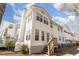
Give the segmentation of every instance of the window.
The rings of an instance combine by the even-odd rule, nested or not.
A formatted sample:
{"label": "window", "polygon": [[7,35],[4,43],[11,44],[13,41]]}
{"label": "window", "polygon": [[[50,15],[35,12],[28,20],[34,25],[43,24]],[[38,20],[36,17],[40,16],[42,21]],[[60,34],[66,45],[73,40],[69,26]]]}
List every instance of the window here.
{"label": "window", "polygon": [[60,30],[58,26],[58,32]]}
{"label": "window", "polygon": [[48,26],[48,22],[47,20],[47,24]]}
{"label": "window", "polygon": [[42,17],[44,16],[39,13],[37,13],[36,16],[36,20],[41,21],[39,22],[43,22],[43,18],[44,18],[44,24],[47,24],[48,26],[48,19],[45,17]]}
{"label": "window", "polygon": [[44,20],[44,24],[46,24],[46,20]]}
{"label": "window", "polygon": [[42,15],[38,13],[37,12],[36,19],[41,22],[42,22]]}
{"label": "window", "polygon": [[40,19],[38,15],[36,18],[39,22]]}
{"label": "window", "polygon": [[46,23],[48,26],[48,20],[45,16]]}
{"label": "window", "polygon": [[40,18],[40,22],[42,22],[42,18]]}
{"label": "window", "polygon": [[38,12],[36,15],[36,20],[38,20],[39,22],[40,18],[39,16],[40,16]]}
{"label": "window", "polygon": [[28,37],[26,34],[26,39],[27,41],[27,37]]}
{"label": "window", "polygon": [[39,30],[35,30],[35,40],[38,41],[39,39]]}
{"label": "window", "polygon": [[44,24],[46,24],[47,23],[46,18],[45,16],[44,18]]}
{"label": "window", "polygon": [[47,33],[47,43],[49,40],[49,33]]}
{"label": "window", "polygon": [[42,22],[42,15],[40,15],[40,22]]}
{"label": "window", "polygon": [[50,25],[51,28],[53,28],[52,22]]}
{"label": "window", "polygon": [[42,35],[41,38],[43,42],[44,40],[44,31],[42,31]]}

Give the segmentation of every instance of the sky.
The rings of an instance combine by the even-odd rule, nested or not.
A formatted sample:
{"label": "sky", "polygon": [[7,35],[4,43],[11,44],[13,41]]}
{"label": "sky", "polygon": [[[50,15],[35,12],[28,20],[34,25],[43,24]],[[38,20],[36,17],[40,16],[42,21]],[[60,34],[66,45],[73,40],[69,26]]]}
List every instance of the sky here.
{"label": "sky", "polygon": [[14,23],[19,22],[21,18],[22,13],[25,8],[27,9],[28,8],[32,5],[37,5],[35,6],[43,7],[49,14],[53,19],[53,20],[57,22],[61,21],[64,22],[64,20],[63,20],[65,16],[62,12],[56,9],[58,7],[53,5],[54,4],[44,3],[35,3],[37,4],[33,3],[27,3],[29,4],[25,3],[26,4],[22,3],[18,3],[20,4],[7,4],[6,8],[3,19]]}
{"label": "sky", "polygon": [[[61,11],[59,10],[63,8],[63,5],[59,3],[55,4],[57,3],[10,3],[6,5],[6,9],[4,14],[3,19],[4,20],[14,23],[16,23],[20,21],[21,20],[21,16],[23,12],[23,11],[26,7],[27,10],[30,6],[34,5],[44,8],[49,14],[52,18],[53,22],[54,21],[62,26],[62,25],[67,24],[71,25],[71,29],[73,25],[74,24],[78,23],[73,19],[75,19],[74,15],[66,16],[66,14],[65,14]],[[78,29],[74,28],[75,29],[78,31]],[[74,25],[74,27],[75,27],[75,26]],[[72,28],[72,30],[73,30],[73,29]]]}

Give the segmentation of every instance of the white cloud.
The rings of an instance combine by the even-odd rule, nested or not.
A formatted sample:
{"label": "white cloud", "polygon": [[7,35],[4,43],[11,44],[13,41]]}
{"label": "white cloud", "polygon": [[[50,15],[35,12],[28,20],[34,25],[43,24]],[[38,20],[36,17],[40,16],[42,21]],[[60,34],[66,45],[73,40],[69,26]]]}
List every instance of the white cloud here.
{"label": "white cloud", "polygon": [[9,4],[12,8],[14,13],[19,16],[21,16],[22,12],[24,11],[19,8],[16,8],[16,4],[12,3],[10,4]]}
{"label": "white cloud", "polygon": [[75,19],[75,16],[71,15],[67,17],[70,19]]}
{"label": "white cloud", "polygon": [[18,22],[20,20],[22,12],[24,11],[19,8],[16,8],[16,4],[12,3],[10,4],[9,4],[12,8],[14,13],[13,16],[13,18],[14,22]]}
{"label": "white cloud", "polygon": [[[16,9],[16,4],[12,3],[10,4],[9,4],[12,8],[14,13],[13,18],[16,22],[17,21],[20,19],[23,12],[23,9],[17,8]],[[21,7],[25,8],[29,8],[31,6],[36,4],[34,3],[28,3],[30,4],[25,4],[22,6]]]}
{"label": "white cloud", "polygon": [[13,17],[13,18],[16,22],[20,20],[21,18],[21,17],[14,14]]}
{"label": "white cloud", "polygon": [[64,3],[54,3],[53,6],[58,10],[62,10],[64,7]]}
{"label": "white cloud", "polygon": [[57,20],[56,22],[61,25],[68,24],[69,22],[69,20],[65,18],[56,16],[52,18],[54,18],[54,21]]}
{"label": "white cloud", "polygon": [[[72,32],[76,32],[78,36],[79,34],[78,35],[79,31],[79,22],[78,24],[76,20],[75,22],[75,20],[71,22],[71,20],[67,18],[59,17],[55,16],[57,17],[54,17],[54,20],[58,19],[58,21],[55,21],[62,26],[66,24],[67,24]],[[71,19],[75,18],[73,17],[75,16],[70,16]],[[73,26],[73,30],[72,28]]]}
{"label": "white cloud", "polygon": [[15,7],[17,6],[13,3],[9,3],[11,4],[7,4],[11,6],[14,11],[17,9]]}
{"label": "white cloud", "polygon": [[74,15],[71,15],[67,17],[72,21],[74,21],[76,19]]}
{"label": "white cloud", "polygon": [[17,9],[14,11],[16,15],[21,16],[21,15],[23,11],[24,10],[22,10],[18,8],[19,9]]}

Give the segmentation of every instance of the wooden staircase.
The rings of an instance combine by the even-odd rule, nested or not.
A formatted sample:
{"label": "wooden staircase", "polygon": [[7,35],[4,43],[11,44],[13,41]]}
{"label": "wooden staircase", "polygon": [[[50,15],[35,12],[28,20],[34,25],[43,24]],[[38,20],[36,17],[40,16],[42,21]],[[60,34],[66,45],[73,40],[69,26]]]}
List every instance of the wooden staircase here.
{"label": "wooden staircase", "polygon": [[54,55],[55,53],[55,48],[58,48],[57,42],[57,38],[53,38],[55,37],[51,38],[48,42],[48,46],[47,44],[48,48],[48,55],[51,56],[49,55]]}

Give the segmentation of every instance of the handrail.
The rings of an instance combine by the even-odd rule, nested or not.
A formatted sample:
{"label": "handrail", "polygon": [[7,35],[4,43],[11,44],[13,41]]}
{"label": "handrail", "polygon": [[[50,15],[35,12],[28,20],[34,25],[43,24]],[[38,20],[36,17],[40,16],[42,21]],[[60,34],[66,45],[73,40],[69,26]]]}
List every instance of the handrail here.
{"label": "handrail", "polygon": [[48,41],[48,45],[53,39],[57,39],[54,37],[53,37]]}
{"label": "handrail", "polygon": [[[50,55],[54,53],[54,47],[58,47],[57,46],[56,44],[58,44],[54,42],[56,38],[55,37],[51,37],[51,38],[48,42],[48,55]],[[56,42],[57,42],[57,41],[56,40]],[[52,44],[53,44],[53,45],[52,46]]]}

